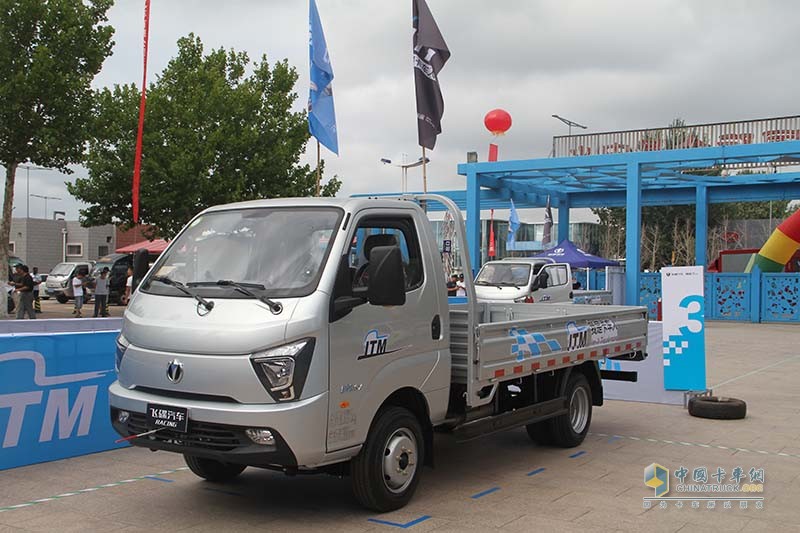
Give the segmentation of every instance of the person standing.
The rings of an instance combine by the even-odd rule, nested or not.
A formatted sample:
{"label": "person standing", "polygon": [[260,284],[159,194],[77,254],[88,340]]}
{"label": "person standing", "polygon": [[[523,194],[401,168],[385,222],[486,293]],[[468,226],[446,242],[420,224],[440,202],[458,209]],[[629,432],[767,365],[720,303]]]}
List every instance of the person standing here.
{"label": "person standing", "polygon": [[100,273],[100,277],[95,280],[95,287],[94,296],[95,300],[94,305],[94,312],[93,317],[98,317],[98,313],[103,317],[108,317],[108,309],[107,305],[109,292],[109,280],[108,276],[109,268],[105,266]]}
{"label": "person standing", "polygon": [[466,290],[466,286],[464,280],[464,273],[460,274],[458,279],[457,284],[456,296],[461,297],[466,297],[467,295]]}
{"label": "person standing", "polygon": [[128,266],[127,272],[127,276],[125,289],[124,304],[127,305],[130,299],[132,290],[133,278],[133,268]]}
{"label": "person standing", "polygon": [[83,289],[85,274],[84,270],[80,269],[72,281],[73,292],[75,303],[75,318],[82,318],[82,309],[84,297],[84,289]]}
{"label": "person standing", "polygon": [[448,295],[448,297],[452,297],[456,296],[457,292],[457,288],[458,278],[457,274],[453,273],[450,278],[450,279],[446,284]]}
{"label": "person standing", "polygon": [[38,267],[33,267],[33,271],[32,275],[34,286],[33,290],[34,308],[35,313],[41,313],[40,288],[41,281],[41,277],[38,272]]}
{"label": "person standing", "polygon": [[17,319],[23,319],[27,312],[29,319],[36,319],[33,307],[33,296],[34,282],[32,277],[29,273],[29,268],[25,265],[16,265],[17,275],[16,289],[19,294],[19,307],[17,311]]}

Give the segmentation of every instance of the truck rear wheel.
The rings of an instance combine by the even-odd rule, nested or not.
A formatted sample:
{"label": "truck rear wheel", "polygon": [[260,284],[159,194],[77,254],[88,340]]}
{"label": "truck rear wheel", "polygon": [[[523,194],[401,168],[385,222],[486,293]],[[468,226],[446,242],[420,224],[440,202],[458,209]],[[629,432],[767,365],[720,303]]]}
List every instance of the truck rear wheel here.
{"label": "truck rear wheel", "polygon": [[591,388],[585,376],[579,372],[573,372],[569,379],[565,392],[569,407],[568,413],[549,420],[551,443],[557,446],[567,448],[578,446],[583,442],[590,426],[592,413],[592,395]]}
{"label": "truck rear wheel", "polygon": [[246,467],[245,465],[225,463],[211,459],[196,457],[197,456],[184,455],[185,462],[191,471],[198,476],[203,478],[209,481],[218,482],[230,481],[239,475]]}
{"label": "truck rear wheel", "polygon": [[424,461],[424,438],[422,429],[418,420],[410,411],[399,407],[389,407],[380,411],[374,421],[362,450],[351,462],[351,476],[354,495],[363,506],[378,512],[386,512],[398,509],[406,505],[411,498],[419,482]]}

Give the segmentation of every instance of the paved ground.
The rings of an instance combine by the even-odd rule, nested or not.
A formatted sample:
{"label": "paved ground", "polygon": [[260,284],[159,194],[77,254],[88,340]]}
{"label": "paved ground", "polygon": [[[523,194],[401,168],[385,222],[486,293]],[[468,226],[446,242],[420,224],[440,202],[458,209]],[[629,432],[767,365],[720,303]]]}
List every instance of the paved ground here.
{"label": "paved ground", "polygon": [[[59,303],[53,298],[46,300],[41,300],[41,305],[42,313],[37,314],[37,318],[70,318],[73,316],[74,302],[70,301],[64,305]],[[115,317],[121,317],[125,307],[113,304],[109,306],[109,315]],[[94,300],[84,306],[82,310],[83,317],[92,317],[94,310]],[[16,309],[12,315],[12,317],[16,317]]]}
{"label": "paved ground", "polygon": [[[181,458],[173,454],[129,449],[0,472],[0,531],[146,531],[161,530],[216,531],[391,531],[403,526],[412,531],[642,531],[797,531],[800,523],[800,406],[797,382],[800,375],[800,325],[763,325],[714,323],[708,326],[708,375],[715,392],[747,400],[749,417],[741,421],[714,421],[692,418],[680,407],[614,401],[595,411],[591,434],[582,446],[569,450],[533,446],[523,431],[514,431],[459,445],[444,436],[436,439],[437,467],[426,471],[417,495],[407,508],[380,517],[360,509],[350,495],[348,481],[326,476],[290,477],[249,468],[236,482],[222,485],[200,481],[185,469]],[[764,508],[725,509],[722,501],[714,508],[677,507],[644,509],[642,498],[654,494],[643,483],[643,468],[655,461],[675,471],[682,465],[690,471],[705,466],[711,475],[720,466],[729,476],[735,467],[765,469]]]}

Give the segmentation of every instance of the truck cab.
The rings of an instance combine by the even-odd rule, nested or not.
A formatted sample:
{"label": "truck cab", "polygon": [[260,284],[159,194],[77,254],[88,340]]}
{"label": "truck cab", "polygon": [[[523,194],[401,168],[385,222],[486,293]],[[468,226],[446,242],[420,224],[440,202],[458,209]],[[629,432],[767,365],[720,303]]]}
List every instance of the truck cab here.
{"label": "truck cab", "polygon": [[475,288],[478,299],[484,301],[514,302],[521,303],[567,303],[572,301],[572,277],[570,265],[565,263],[555,263],[551,258],[508,258],[498,261],[491,261],[484,264],[475,279]]}
{"label": "truck cab", "polygon": [[[456,205],[446,198],[428,195],[402,198],[288,199],[255,201],[208,208],[190,221],[147,272],[147,260],[134,259],[134,281],[140,281],[127,307],[116,351],[117,380],[109,387],[111,421],[116,431],[133,445],[183,454],[192,472],[213,482],[230,480],[249,467],[273,469],[289,474],[321,472],[350,476],[356,499],[368,508],[384,512],[404,506],[413,495],[425,464],[432,464],[434,427],[467,439],[503,429],[525,426],[534,440],[576,447],[588,433],[592,406],[603,404],[598,360],[610,356],[633,358],[642,354],[647,329],[645,308],[478,303],[473,283],[467,278],[467,304],[449,305],[444,268],[434,233],[420,202],[442,201],[456,221],[459,235],[465,235],[463,218]],[[461,247],[462,264],[471,272],[466,246]],[[594,338],[593,327],[606,333]]]}

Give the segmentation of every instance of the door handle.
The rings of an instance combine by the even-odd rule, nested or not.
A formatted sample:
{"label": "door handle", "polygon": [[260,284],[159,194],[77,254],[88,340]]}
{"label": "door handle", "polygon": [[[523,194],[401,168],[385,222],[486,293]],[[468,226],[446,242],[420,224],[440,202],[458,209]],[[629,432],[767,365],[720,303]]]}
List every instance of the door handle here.
{"label": "door handle", "polygon": [[439,340],[441,335],[441,322],[440,317],[437,313],[434,317],[431,324],[431,335],[433,340]]}

